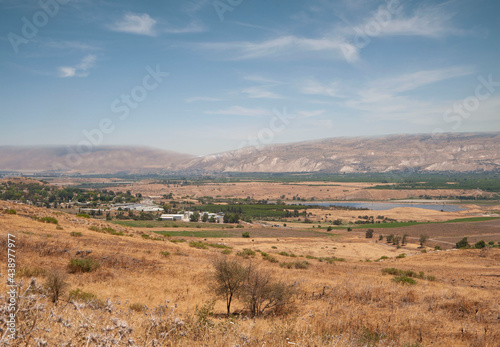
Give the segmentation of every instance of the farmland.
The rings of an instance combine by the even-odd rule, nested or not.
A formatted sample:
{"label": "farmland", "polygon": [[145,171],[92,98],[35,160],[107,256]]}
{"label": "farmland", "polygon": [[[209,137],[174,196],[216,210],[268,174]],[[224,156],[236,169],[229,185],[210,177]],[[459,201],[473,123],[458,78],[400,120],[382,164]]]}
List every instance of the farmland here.
{"label": "farmland", "polygon": [[[380,345],[425,346],[429,345],[494,346],[500,337],[498,333],[500,257],[500,209],[490,192],[484,192],[485,199],[462,201],[460,211],[446,212],[435,209],[400,207],[379,211],[347,207],[315,205],[323,192],[327,201],[335,194],[359,195],[369,191],[400,198],[402,192],[413,199],[415,190],[371,189],[381,182],[331,182],[327,181],[285,182],[246,181],[240,182],[139,180],[108,187],[82,187],[80,178],[61,186],[55,179],[39,183],[24,180],[21,186],[12,178],[6,190],[13,194],[33,193],[24,202],[0,201],[0,243],[6,248],[8,233],[16,238],[16,280],[19,286],[19,331],[26,346],[41,341],[49,345],[125,343],[139,345],[190,346],[194,345],[221,346],[274,344],[278,346],[299,345]],[[281,288],[281,301],[271,301],[276,305],[255,313],[244,292],[235,294],[228,316],[225,299],[215,292],[214,271],[221,261],[233,261],[270,282],[268,289]],[[237,222],[221,223],[158,220],[159,213],[110,209],[119,200],[118,206],[148,201],[173,214],[186,210],[237,215]],[[51,290],[54,277],[64,284],[56,301]],[[425,190],[425,194],[444,194],[441,188]],[[470,246],[465,249],[456,249],[464,237]],[[449,196],[478,192],[455,190]],[[0,290],[7,292],[7,284],[1,283]],[[29,199],[43,199],[30,206]],[[2,253],[0,261],[7,262],[6,254]],[[88,211],[103,210],[92,215]]]}

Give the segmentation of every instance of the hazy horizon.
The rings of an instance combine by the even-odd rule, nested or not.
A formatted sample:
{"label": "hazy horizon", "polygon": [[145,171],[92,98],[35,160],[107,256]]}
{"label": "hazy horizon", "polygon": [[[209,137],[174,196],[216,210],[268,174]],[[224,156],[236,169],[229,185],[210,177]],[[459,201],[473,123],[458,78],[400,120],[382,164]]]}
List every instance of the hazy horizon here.
{"label": "hazy horizon", "polygon": [[171,1],[159,3],[124,1],[83,1],[49,0],[26,3],[8,0],[0,3],[2,36],[0,97],[2,124],[0,131],[0,145],[27,146],[144,146],[200,156],[222,152],[247,146],[290,143],[340,137],[467,132],[500,132],[500,41],[499,4],[495,1],[338,1],[316,0],[307,2],[263,1]]}

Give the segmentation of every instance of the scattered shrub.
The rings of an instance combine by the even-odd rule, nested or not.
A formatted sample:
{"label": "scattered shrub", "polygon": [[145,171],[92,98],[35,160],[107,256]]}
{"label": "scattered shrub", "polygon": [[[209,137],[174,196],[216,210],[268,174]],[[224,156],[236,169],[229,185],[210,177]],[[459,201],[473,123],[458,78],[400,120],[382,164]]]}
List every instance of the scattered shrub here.
{"label": "scattered shrub", "polygon": [[401,253],[403,254],[399,254],[399,255],[395,257],[399,259],[400,258],[405,258],[406,254],[405,253]]}
{"label": "scattered shrub", "polygon": [[81,237],[82,235],[82,233],[80,232],[71,232],[70,235],[74,237]]}
{"label": "scattered shrub", "polygon": [[17,214],[17,211],[13,209],[7,209],[3,211],[3,213],[8,214]]}
{"label": "scattered shrub", "polygon": [[57,304],[59,298],[63,295],[69,285],[66,281],[66,276],[62,273],[57,271],[53,271],[48,273],[45,281],[44,288],[47,292],[50,299],[51,299],[52,303]]}
{"label": "scattered shrub", "polygon": [[394,278],[393,279],[394,282],[405,285],[415,285],[416,283],[417,282],[413,279],[404,275],[402,275]]}
{"label": "scattered shrub", "polygon": [[208,249],[207,245],[202,242],[196,241],[191,241],[189,244],[190,247],[193,247],[199,249]]}
{"label": "scattered shrub", "polygon": [[138,303],[134,303],[129,305],[129,309],[133,311],[140,312],[144,312],[145,310],[145,305]]}
{"label": "scattered shrub", "polygon": [[299,269],[306,269],[309,267],[310,263],[306,261],[297,261],[295,262],[283,262],[279,265],[282,267],[290,269],[292,268]]}
{"label": "scattered shrub", "polygon": [[87,303],[92,301],[97,300],[97,296],[93,293],[85,292],[79,288],[76,289],[69,292],[69,300],[72,300]]}
{"label": "scattered shrub", "polygon": [[223,254],[227,254],[225,255],[230,254],[232,253],[232,250],[230,249],[225,249],[220,252]]}
{"label": "scattered shrub", "polygon": [[456,248],[458,249],[469,248],[470,246],[468,242],[467,237],[464,237],[462,240],[456,243]]}
{"label": "scattered shrub", "polygon": [[433,248],[436,250],[442,250],[440,246],[439,247],[438,245]]}
{"label": "scattered shrub", "polygon": [[90,216],[88,214],[84,213],[79,213],[75,216],[85,218],[90,218]]}
{"label": "scattered shrub", "polygon": [[365,234],[365,238],[373,238],[373,234],[374,230],[372,229],[367,229],[367,230]]}
{"label": "scattered shrub", "polygon": [[477,243],[475,243],[474,247],[477,249],[481,249],[486,247],[486,244],[484,240],[482,240],[478,241]]}
{"label": "scattered shrub", "polygon": [[36,267],[33,268],[29,267],[20,267],[19,270],[16,271],[16,275],[22,277],[29,277],[29,278],[33,277],[37,277],[43,275],[45,275],[46,271],[43,269]]}
{"label": "scattered shrub", "polygon": [[37,220],[44,223],[58,224],[58,220],[56,218],[52,217],[41,217],[43,218],[38,218]]}
{"label": "scattered shrub", "polygon": [[250,233],[248,232],[243,232],[242,235],[243,238],[250,238]]}
{"label": "scattered shrub", "polygon": [[169,256],[171,253],[167,251],[160,251],[160,255],[165,256]]}
{"label": "scattered shrub", "polygon": [[83,272],[81,273],[95,271],[100,266],[99,262],[93,259],[89,258],[88,259],[84,258],[74,258],[72,259],[71,259],[68,265],[68,269],[70,273],[74,273]]}
{"label": "scattered shrub", "polygon": [[244,249],[236,254],[236,255],[241,256],[246,258],[250,257],[254,257],[256,253],[252,250],[247,248],[244,248]]}

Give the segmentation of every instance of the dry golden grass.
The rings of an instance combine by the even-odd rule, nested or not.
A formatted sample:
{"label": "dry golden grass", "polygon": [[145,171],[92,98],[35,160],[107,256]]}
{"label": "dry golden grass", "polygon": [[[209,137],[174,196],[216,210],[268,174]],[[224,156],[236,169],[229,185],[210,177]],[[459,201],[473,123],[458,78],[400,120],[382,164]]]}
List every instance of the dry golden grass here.
{"label": "dry golden grass", "polygon": [[[229,257],[237,257],[244,263],[252,262],[293,286],[297,292],[294,304],[286,314],[249,318],[243,303],[237,300],[233,305],[234,317],[225,317],[225,304],[220,300],[216,302],[213,316],[204,316],[199,309],[215,298],[210,289],[210,259],[222,251],[216,248],[198,249],[189,246],[189,242],[173,243],[166,239],[153,240],[141,238],[141,233],[129,228],[110,226],[131,236],[117,236],[89,230],[89,226],[105,227],[107,223],[51,213],[47,210],[0,202],[0,208],[15,208],[18,215],[0,214],[0,248],[6,249],[6,233],[17,235],[17,281],[20,285],[18,321],[19,345],[90,345],[185,346],[260,346],[264,345],[339,346],[393,345],[402,346],[497,346],[500,339],[500,284],[500,249],[419,253],[415,247],[400,250],[363,239],[361,235],[344,234],[337,238],[297,238],[244,240],[240,238],[224,239],[224,243],[233,248]],[[70,290],[80,289],[85,292],[95,294],[96,299],[88,303],[68,300],[68,294],[55,306],[44,296],[42,271],[49,272],[55,269],[65,273]],[[415,286],[394,283],[392,275],[383,275],[381,269],[392,267],[403,270],[424,271],[426,275],[436,276],[435,282],[417,278]],[[70,258],[93,258],[102,264],[95,272],[68,274],[67,268]],[[258,253],[252,258],[244,259],[234,255],[245,247],[270,253],[279,263],[268,262]],[[280,267],[281,262],[308,260],[309,269],[288,269]],[[29,217],[51,215],[58,219],[60,226],[37,222]],[[331,264],[307,257],[344,257],[346,261]],[[2,278],[6,278],[6,253],[1,251],[0,258]],[[2,279],[0,290],[2,303],[6,301],[7,285]],[[373,260],[385,254],[389,259],[377,262],[366,262],[367,257]],[[394,256],[404,252],[409,255],[399,260]],[[296,257],[278,255],[282,252],[294,253]],[[29,283],[32,275],[37,281]],[[209,239],[204,242],[221,242]],[[72,232],[82,236],[70,236]],[[170,255],[161,255],[166,250]]]}

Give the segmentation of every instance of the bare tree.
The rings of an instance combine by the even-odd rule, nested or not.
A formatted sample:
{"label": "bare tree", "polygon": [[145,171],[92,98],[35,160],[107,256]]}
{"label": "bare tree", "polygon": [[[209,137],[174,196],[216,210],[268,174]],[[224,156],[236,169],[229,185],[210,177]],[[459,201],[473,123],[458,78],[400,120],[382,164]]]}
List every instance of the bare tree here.
{"label": "bare tree", "polygon": [[230,310],[232,299],[235,297],[242,287],[248,275],[248,268],[247,268],[240,264],[238,260],[225,257],[218,257],[211,261],[214,268],[213,275],[212,273],[214,285],[213,289],[216,295],[221,297],[226,301],[227,315],[230,315]]}
{"label": "bare tree", "polygon": [[423,247],[425,243],[428,239],[429,238],[428,235],[426,235],[422,234],[421,236],[420,234],[420,240],[419,238],[420,245],[423,249]]}

